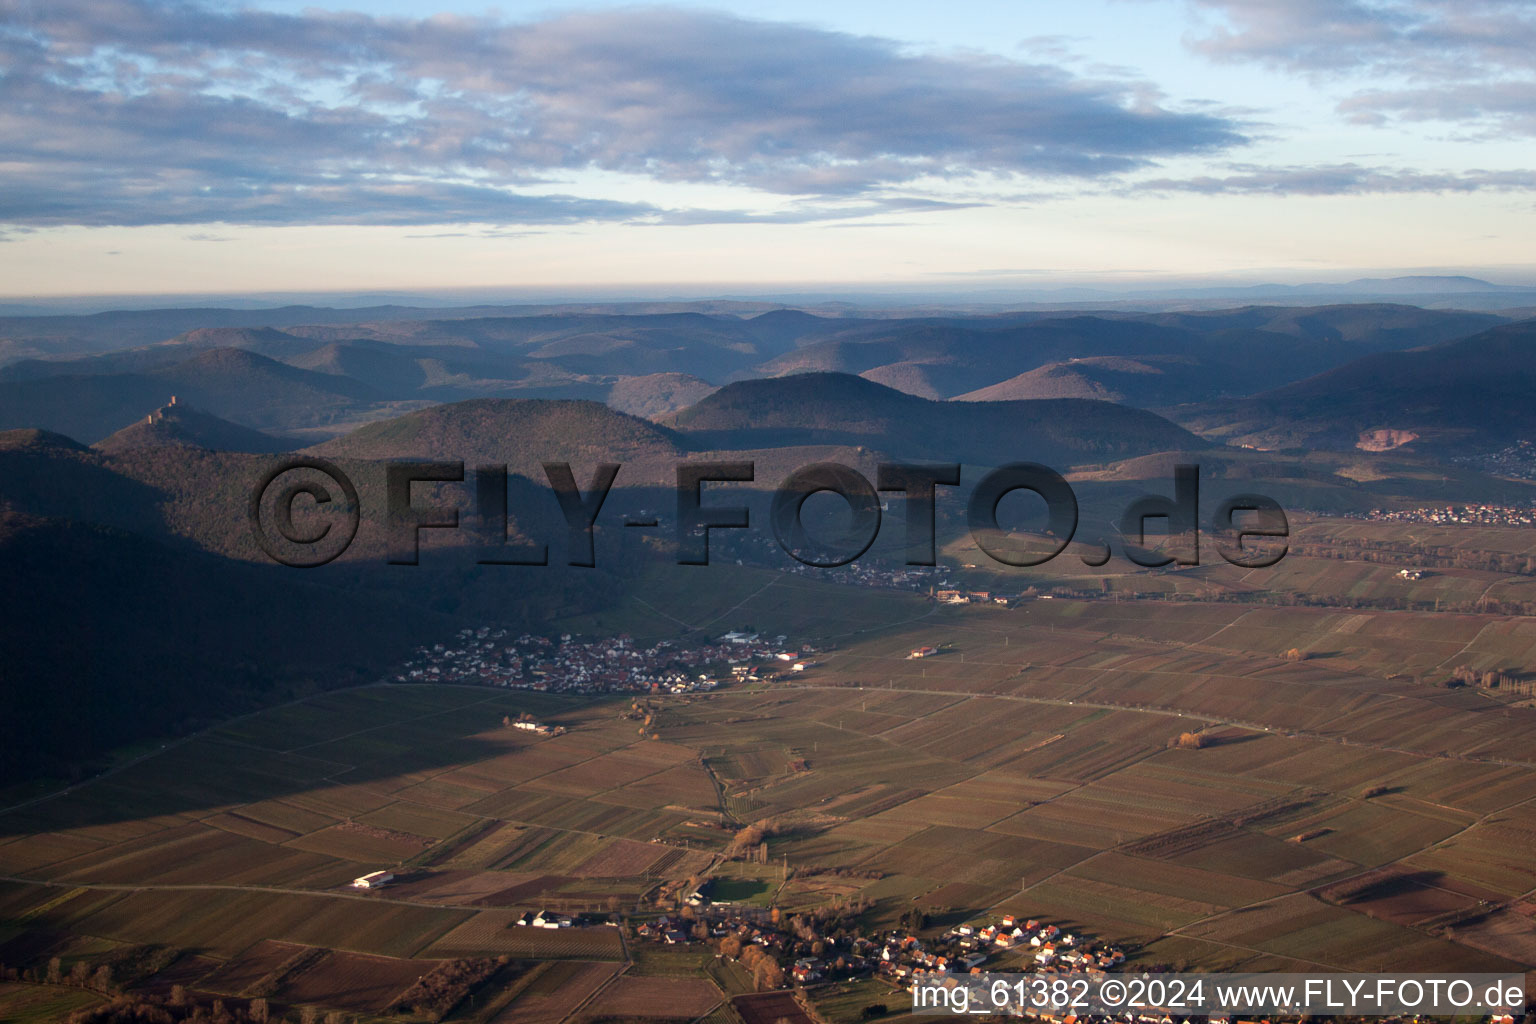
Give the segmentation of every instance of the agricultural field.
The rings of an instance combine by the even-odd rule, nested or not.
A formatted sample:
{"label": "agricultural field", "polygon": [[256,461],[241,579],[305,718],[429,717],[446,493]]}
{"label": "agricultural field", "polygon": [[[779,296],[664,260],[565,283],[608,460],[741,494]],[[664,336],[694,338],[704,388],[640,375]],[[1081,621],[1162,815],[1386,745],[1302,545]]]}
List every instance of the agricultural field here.
{"label": "agricultural field", "polygon": [[792,1024],[812,1024],[811,1019],[791,994],[784,992],[774,992],[739,996],[732,1000],[733,1007],[747,1024],[778,1024],[784,1020]]}
{"label": "agricultural field", "polygon": [[[945,562],[978,567],[966,577],[975,587],[1012,594],[1033,586],[1045,591],[1090,591],[1127,598],[1183,598],[1203,602],[1322,605],[1367,609],[1479,612],[1489,608],[1522,606],[1527,616],[1536,593],[1536,565],[1527,528],[1368,521],[1295,512],[1289,516],[1290,532],[1286,557],[1271,568],[1247,569],[1227,564],[1208,543],[1202,546],[1200,566],[1147,570],[1117,558],[1102,567],[1089,567],[1070,554],[1033,568],[1009,568],[983,557],[965,532],[957,533],[943,548]],[[1402,568],[1419,572],[1418,579],[1398,575]]]}
{"label": "agricultural field", "polygon": [[625,974],[603,989],[587,1009],[592,1015],[600,1017],[656,1017],[696,1019],[722,1003],[722,995],[712,983],[702,977],[679,979]]}
{"label": "agricultural field", "polygon": [[[214,728],[58,795],[0,811],[0,963],[37,970],[51,958],[96,965],[138,946],[167,950],[164,965],[132,985],[164,994],[174,985],[213,996],[377,1015],[436,963],[499,956],[509,963],[477,998],[472,1018],[514,1024],[590,1016],[645,1016],[664,988],[685,1017],[802,1017],[792,999],[743,997],[744,972],[722,969],[704,945],[641,944],[626,930],[708,880],[711,898],[763,914],[855,906],[863,930],[891,928],[915,906],[938,927],[1010,913],[1041,918],[1127,946],[1135,963],[1354,970],[1505,970],[1536,965],[1532,907],[1536,889],[1536,712],[1489,690],[1440,688],[1412,678],[1428,666],[1523,663],[1536,638],[1523,621],[1490,616],[1180,603],[1037,601],[1015,609],[954,610],[898,594],[907,621],[882,629],[843,629],[861,610],[831,618],[814,668],[788,681],[658,697],[652,726],[637,730],[627,698],[576,698],[466,686],[382,685],[331,693]],[[770,621],[799,590],[778,584],[744,592],[725,625]],[[829,1020],[843,1021],[877,996],[856,988],[828,1005]],[[518,925],[527,910],[587,916],[570,929]],[[567,730],[546,738],[503,725],[523,712]],[[397,880],[381,892],[353,890],[351,879],[384,868]],[[6,1000],[65,998],[4,990]],[[932,658],[906,657],[918,645],[939,648]]]}
{"label": "agricultural field", "polygon": [[10,983],[0,983],[0,1020],[12,1024],[44,1024],[64,1019],[71,1013],[104,1002],[103,997],[95,993],[52,986]]}
{"label": "agricultural field", "polygon": [[503,1010],[494,1018],[495,1024],[557,1024],[610,983],[620,969],[617,965],[609,963],[571,961],[541,964],[519,982],[519,990]]}
{"label": "agricultural field", "polygon": [[863,979],[855,981],[833,984],[815,992],[813,998],[819,1016],[832,1024],[860,1024],[871,1019],[865,1012],[868,1007],[887,1006],[889,1016],[880,1015],[879,1019],[886,1020],[899,1015],[902,1010],[910,1005],[910,997],[887,982],[874,979]]}

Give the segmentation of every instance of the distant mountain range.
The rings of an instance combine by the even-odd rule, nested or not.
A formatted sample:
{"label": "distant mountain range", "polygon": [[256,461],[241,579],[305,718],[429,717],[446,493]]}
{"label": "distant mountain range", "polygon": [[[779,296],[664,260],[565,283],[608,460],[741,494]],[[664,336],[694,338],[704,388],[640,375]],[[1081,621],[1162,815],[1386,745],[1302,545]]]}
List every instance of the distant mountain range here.
{"label": "distant mountain range", "polygon": [[[71,771],[116,742],[179,733],[208,718],[337,682],[371,678],[404,647],[465,618],[526,624],[600,608],[651,550],[642,545],[592,571],[563,565],[564,523],[539,463],[569,460],[584,488],[595,462],[626,465],[610,508],[665,505],[677,461],[707,457],[755,460],[762,489],[807,462],[834,458],[868,471],[880,459],[989,465],[1031,459],[1075,474],[1076,486],[1138,492],[1182,461],[1201,461],[1213,485],[1277,487],[1313,508],[1383,500],[1363,482],[1373,467],[1425,494],[1503,486],[1445,457],[1536,437],[1536,321],[1391,303],[1129,313],[1024,311],[911,316],[824,316],[798,310],[591,312],[420,318],[411,311],[270,311],[264,316],[184,311],[8,323],[10,351],[48,351],[0,367],[0,553],[7,567],[0,702],[27,707],[26,742],[0,757],[5,772]],[[244,517],[250,493],[280,451],[333,459],[355,481],[365,508],[382,510],[386,461],[409,458],[510,466],[508,538],[550,541],[551,563],[533,579],[478,564],[473,531],[425,531],[436,572],[385,565],[386,526],[366,516],[354,545],[333,564],[298,575],[266,563]],[[1273,458],[1241,447],[1288,449]]]}
{"label": "distant mountain range", "polygon": [[1492,296],[1528,295],[1536,291],[1536,285],[1500,285],[1466,275],[1405,275],[1387,278],[1359,278],[1346,282],[1312,282],[1299,284],[1261,283],[1245,285],[1202,284],[1148,289],[1119,289],[1068,288],[1035,290],[1034,295],[1077,299],[1196,298],[1234,300],[1270,300],[1298,296],[1308,298],[1326,296],[1346,301],[1361,302],[1395,297]]}
{"label": "distant mountain range", "polygon": [[[93,444],[166,406],[170,397],[237,425],[315,443],[364,423],[440,403],[483,397],[585,399],[647,417],[666,417],[732,381],[814,372],[850,373],[924,399],[1092,398],[1152,409],[1193,402],[1246,397],[1338,367],[1355,358],[1466,337],[1508,321],[1490,314],[1427,310],[1405,305],[1335,305],[1319,307],[1251,306],[1219,311],[1090,314],[1036,311],[913,317],[820,316],[792,309],[749,315],[688,312],[598,314],[581,312],[415,319],[396,309],[359,311],[349,320],[338,311],[272,310],[244,325],[225,322],[250,311],[165,311],[69,318],[10,319],[10,349],[56,349],[48,358],[17,358],[0,367],[0,428],[42,427]],[[151,337],[156,323],[186,329],[149,343],[103,351],[105,325],[117,325],[129,342]],[[186,327],[204,313],[214,325]]]}
{"label": "distant mountain range", "polygon": [[200,325],[318,323],[328,314],[370,320],[562,313],[578,310],[592,314],[683,312],[724,313],[743,317],[781,308],[833,314],[911,315],[938,310],[1020,309],[1030,306],[1068,306],[1096,300],[1103,308],[1136,301],[1145,310],[1167,301],[1287,301],[1298,295],[1309,305],[1313,296],[1335,302],[1360,302],[1407,296],[1420,305],[1460,295],[1469,300],[1505,297],[1504,305],[1462,308],[1509,308],[1508,295],[1536,294],[1536,284],[1501,285],[1464,274],[1421,274],[1357,278],[1351,281],[1290,284],[1263,281],[1239,284],[1201,279],[1139,287],[1129,283],[1105,287],[1042,284],[1039,277],[1002,270],[973,274],[969,283],[958,277],[947,285],[834,286],[815,292],[754,289],[708,298],[681,298],[673,292],[583,299],[573,294],[492,289],[427,292],[307,292],[200,295],[86,296],[24,302],[0,301],[0,317],[71,318],[110,312],[203,314]]}

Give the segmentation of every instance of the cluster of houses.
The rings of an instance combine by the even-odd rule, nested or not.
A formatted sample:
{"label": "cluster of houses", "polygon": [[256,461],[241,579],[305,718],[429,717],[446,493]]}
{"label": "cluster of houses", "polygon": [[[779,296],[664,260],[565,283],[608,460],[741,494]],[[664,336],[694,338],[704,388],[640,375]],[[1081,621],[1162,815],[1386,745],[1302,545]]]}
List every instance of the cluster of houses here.
{"label": "cluster of houses", "polygon": [[[643,923],[636,927],[635,934],[639,940],[663,943],[670,945],[682,945],[693,941],[696,924],[676,915],[664,915],[655,921]],[[722,930],[718,933],[723,936],[726,932]]]}
{"label": "cluster of houses", "polygon": [[1097,946],[1070,933],[1063,933],[1058,926],[1033,919],[1020,921],[1013,915],[1007,915],[988,925],[960,925],[936,940],[925,941],[911,935],[897,933],[888,937],[880,951],[878,972],[894,980],[912,986],[938,975],[981,973],[981,965],[995,956],[1014,952],[1024,966],[1034,973],[1108,971],[1125,962],[1124,951],[1112,946]]}
{"label": "cluster of houses", "polygon": [[942,571],[939,567],[917,566],[885,566],[861,560],[834,568],[811,567],[793,560],[789,566],[780,568],[784,571],[825,581],[842,583],[850,585],[922,592],[944,583],[937,575]]}
{"label": "cluster of houses", "polygon": [[905,988],[939,977],[983,973],[985,963],[1033,973],[1076,972],[1109,972],[1125,962],[1123,950],[1064,932],[1054,924],[1007,915],[988,924],[961,925],[937,937],[924,939],[907,931],[894,931],[871,937],[844,930],[822,937],[810,948],[794,934],[794,925],[775,924],[762,908],[713,905],[687,911],[692,916],[668,915],[636,929],[640,938],[673,944],[686,943],[707,934],[715,940],[734,934],[744,946],[753,943],[782,963],[791,963],[785,972],[795,983],[806,984],[843,977],[876,975]]}
{"label": "cluster of houses", "polygon": [[807,667],[801,652],[786,648],[787,637],[731,632],[711,643],[685,645],[665,640],[644,647],[625,634],[593,640],[579,639],[567,633],[555,638],[531,634],[509,637],[506,630],[483,628],[460,630],[450,642],[420,648],[393,678],[398,682],[434,682],[467,683],[550,692],[585,694],[605,692],[678,693],[714,689],[719,683],[712,672],[726,665],[732,669],[769,661],[785,661],[788,669]]}
{"label": "cluster of houses", "polygon": [[944,567],[909,566],[887,567],[860,561],[832,569],[815,568],[796,563],[786,571],[801,575],[811,575],[818,579],[854,585],[930,593],[938,603],[948,605],[985,604],[1015,607],[1026,599],[1026,595],[997,593],[992,591],[965,589],[950,581]]}
{"label": "cluster of houses", "polygon": [[1529,506],[1510,506],[1491,504],[1473,504],[1460,506],[1433,506],[1405,509],[1373,509],[1347,518],[1359,518],[1374,522],[1417,523],[1516,527],[1536,525],[1536,509]]}
{"label": "cluster of houses", "polygon": [[831,978],[873,974],[908,988],[936,977],[982,973],[983,965],[1013,952],[1017,969],[1036,973],[1069,972],[1107,972],[1123,964],[1126,955],[1116,947],[1099,945],[1038,920],[1018,920],[1010,914],[989,925],[962,925],[937,938],[924,939],[902,930],[871,938],[855,934],[825,939],[819,956],[797,956],[792,937],[775,926],[750,918],[720,921],[709,929],[712,937],[736,933],[743,943],[755,943],[782,960],[796,956],[787,975],[797,983],[810,984]]}
{"label": "cluster of houses", "polygon": [[[908,931],[892,931],[870,936],[839,928],[829,934],[806,936],[797,917],[776,921],[769,909],[743,905],[695,904],[637,925],[636,940],[677,946],[735,936],[743,948],[753,944],[784,967],[787,980],[801,985],[862,976],[876,976],[906,990],[941,978],[983,974],[990,960],[990,968],[1034,973],[1109,972],[1125,963],[1123,950],[1066,932],[1054,924],[1007,915],[987,924],[960,925],[937,937],[921,938]],[[544,927],[567,927],[569,919],[549,917]],[[531,914],[519,924],[536,924]]]}
{"label": "cluster of houses", "polygon": [[978,928],[961,925],[952,933],[963,945],[970,936],[966,933],[969,928],[979,948],[1000,950],[1022,949],[1036,968],[1056,968],[1075,971],[1108,970],[1122,963],[1125,959],[1124,952],[1114,947],[1093,948],[1079,941],[1077,936],[1063,932],[1055,925],[1031,919],[1020,922],[1012,915],[1005,915],[999,923]]}
{"label": "cluster of houses", "polygon": [[[733,664],[730,669],[733,680],[753,682],[776,678],[781,670],[796,673],[804,672],[818,663],[811,658],[816,652],[816,648],[805,646],[798,649],[780,650],[773,654],[767,666],[752,662]],[[733,641],[729,639],[739,634],[727,634],[720,639],[730,642],[749,642],[756,637],[750,637],[745,641]],[[780,636],[776,641],[781,644],[787,638]],[[778,663],[777,667],[773,667],[774,662]]]}
{"label": "cluster of houses", "polygon": [[1467,465],[1492,475],[1527,480],[1536,480],[1536,444],[1523,439],[1495,452],[1453,456],[1450,461],[1462,465]]}

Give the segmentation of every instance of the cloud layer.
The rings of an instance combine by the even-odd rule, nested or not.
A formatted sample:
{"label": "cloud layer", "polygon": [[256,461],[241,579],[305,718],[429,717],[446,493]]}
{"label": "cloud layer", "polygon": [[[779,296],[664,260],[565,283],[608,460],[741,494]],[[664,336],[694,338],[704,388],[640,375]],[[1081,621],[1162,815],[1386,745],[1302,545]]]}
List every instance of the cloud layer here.
{"label": "cloud layer", "polygon": [[1270,67],[1317,76],[1365,77],[1394,84],[1359,89],[1340,103],[1339,111],[1356,124],[1376,125],[1394,121],[1441,121],[1467,126],[1489,135],[1536,136],[1536,6],[1527,0],[1192,0],[1195,6],[1218,14],[1223,23],[1191,39],[1191,47],[1211,59],[1256,62]]}
{"label": "cloud layer", "polygon": [[1515,171],[1416,172],[1347,164],[1269,167],[1234,165],[1226,175],[1202,175],[1188,178],[1139,181],[1129,192],[1220,194],[1256,194],[1320,196],[1425,193],[1466,193],[1482,191],[1521,191],[1536,188],[1536,171]]}
{"label": "cloud layer", "polygon": [[[1221,115],[1175,111],[1145,82],[1085,78],[1057,67],[975,55],[913,55],[890,41],[692,10],[628,9],[517,24],[449,16],[409,20],[320,12],[292,15],[235,10],[182,0],[0,0],[0,222],[22,225],[437,223],[558,224],[597,220],[676,222],[829,219],[922,209],[921,183],[970,177],[1099,180],[1154,166],[1160,158],[1222,152],[1245,142],[1239,125]],[[593,169],[657,182],[740,186],[793,200],[787,214],[663,208],[656,202],[581,198],[550,182]]]}

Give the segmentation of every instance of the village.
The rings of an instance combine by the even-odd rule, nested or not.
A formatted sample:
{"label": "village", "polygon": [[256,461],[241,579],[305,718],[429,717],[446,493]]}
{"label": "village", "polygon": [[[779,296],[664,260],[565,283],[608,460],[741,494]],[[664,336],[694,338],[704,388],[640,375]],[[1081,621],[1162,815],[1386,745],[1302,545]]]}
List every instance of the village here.
{"label": "village", "polygon": [[[1108,972],[1124,962],[1126,954],[1116,946],[1102,946],[1043,921],[1006,914],[986,923],[958,924],[936,936],[920,937],[929,921],[920,911],[903,920],[906,927],[864,935],[850,906],[828,912],[783,913],[781,909],[709,900],[707,881],[687,898],[680,909],[637,921],[626,920],[616,913],[564,913],[547,909],[524,910],[510,926],[554,930],[595,927],[628,927],[634,941],[676,946],[713,942],[718,956],[745,964],[763,989],[876,976],[896,989],[911,989],[944,977],[983,973],[983,965],[1033,973]],[[395,882],[395,874],[382,869],[355,879],[353,889],[379,891]]]}
{"label": "village", "polygon": [[823,568],[792,561],[787,565],[776,566],[781,571],[822,581],[858,586],[919,592],[931,591],[934,587],[949,585],[944,575],[944,567],[884,565],[874,561],[866,562],[861,560],[834,568]]}
{"label": "village", "polygon": [[947,977],[980,974],[989,969],[1041,974],[1077,972],[1106,973],[1125,963],[1125,952],[1064,931],[1052,923],[1005,914],[982,923],[959,924],[936,936],[920,937],[922,927],[891,930],[866,935],[844,918],[821,921],[811,914],[791,915],[759,908],[707,903],[639,925],[635,930],[636,940],[678,945],[713,940],[720,956],[747,964],[774,963],[782,970],[758,972],[771,982],[806,986],[870,976],[884,981],[895,990],[911,991],[917,986]]}
{"label": "village", "polygon": [[1372,522],[1413,523],[1444,525],[1467,525],[1513,527],[1528,527],[1536,524],[1536,510],[1528,506],[1511,506],[1491,504],[1429,506],[1406,509],[1376,509],[1341,517],[1361,519]]}
{"label": "village", "polygon": [[[785,635],[771,637],[744,631],[731,631],[710,642],[693,644],[665,639],[643,647],[625,633],[599,639],[582,639],[566,633],[554,638],[526,633],[510,638],[506,629],[461,629],[450,642],[419,648],[392,680],[403,683],[459,683],[567,694],[630,693],[681,693],[712,690],[727,679],[756,681],[779,671],[799,673],[812,665],[813,647],[791,647]],[[758,669],[763,663],[778,666],[772,670]]]}
{"label": "village", "polygon": [[1514,479],[1529,480],[1536,479],[1536,445],[1529,440],[1518,440],[1512,444],[1492,452],[1470,455],[1455,455],[1450,458],[1451,463],[1468,466],[1490,474]]}

